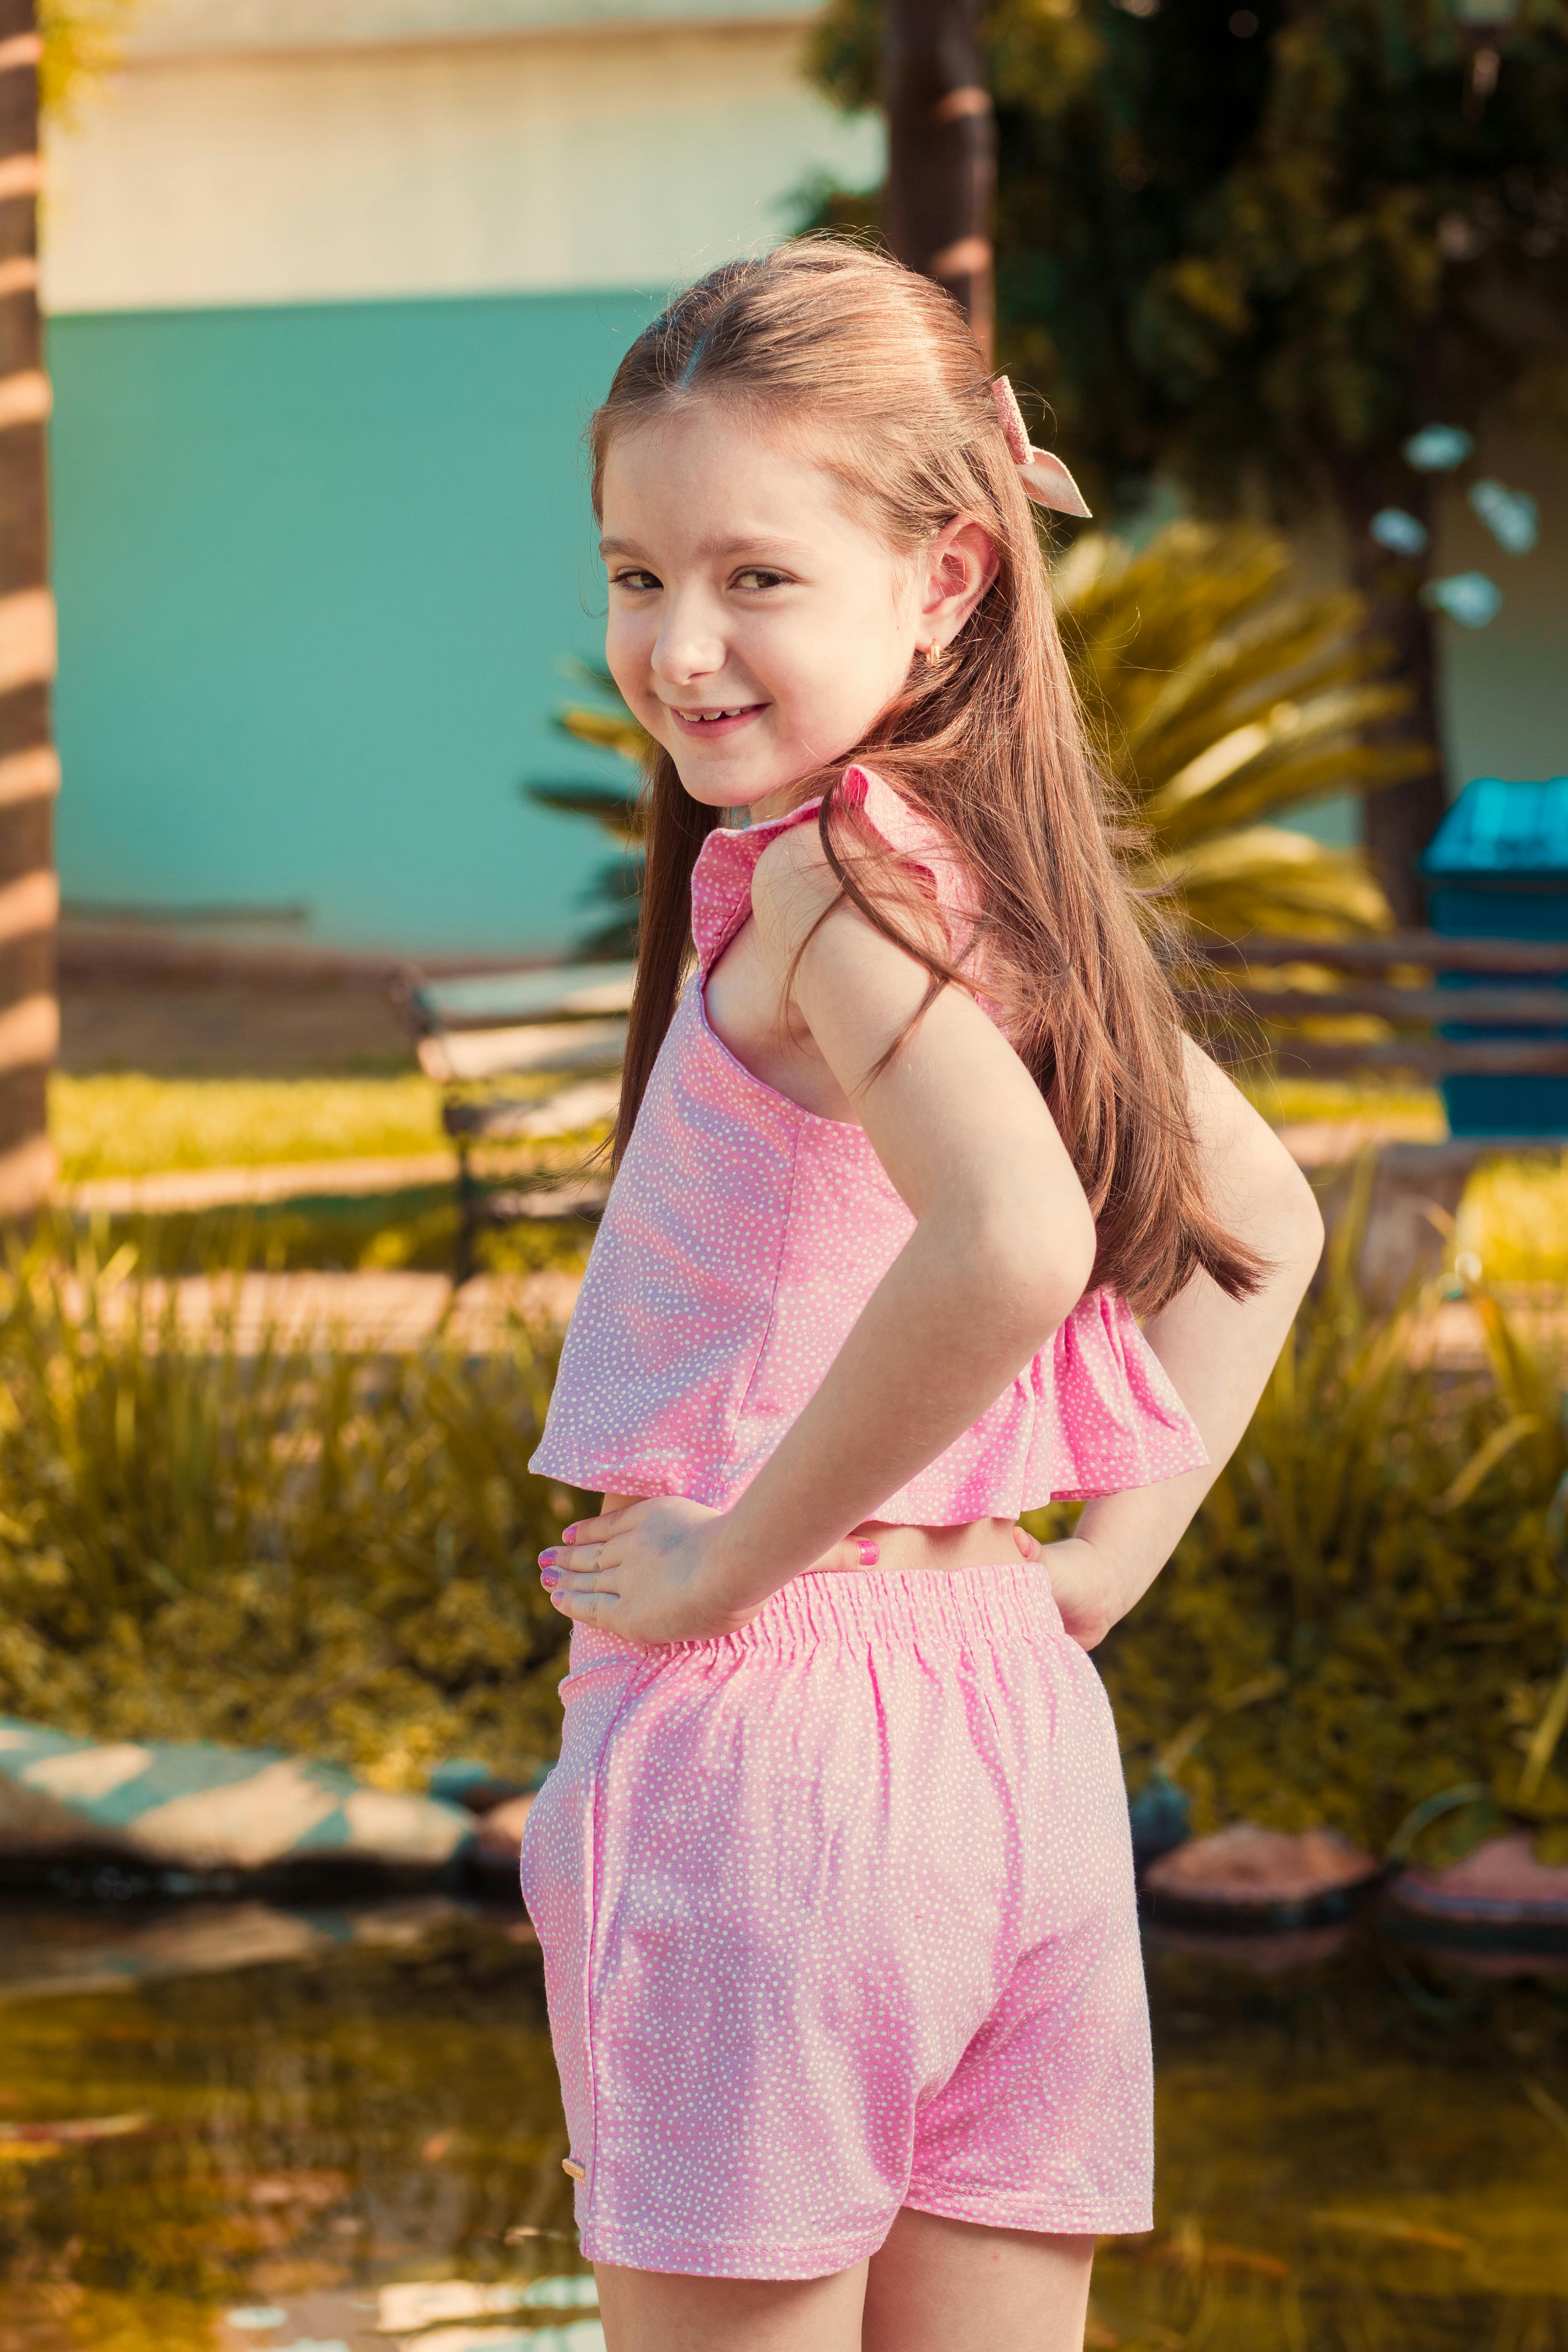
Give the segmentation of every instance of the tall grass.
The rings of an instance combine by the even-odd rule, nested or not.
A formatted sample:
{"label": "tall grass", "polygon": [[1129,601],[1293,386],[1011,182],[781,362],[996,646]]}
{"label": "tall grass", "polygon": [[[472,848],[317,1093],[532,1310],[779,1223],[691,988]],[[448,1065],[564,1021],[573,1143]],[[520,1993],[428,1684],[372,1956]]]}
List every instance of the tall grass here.
{"label": "tall grass", "polygon": [[281,1744],[339,1757],[386,1784],[415,1783],[439,1756],[462,1751],[512,1769],[550,1755],[559,1728],[555,1690],[566,1627],[539,1591],[532,1559],[578,1499],[527,1471],[552,1374],[552,1348],[518,1323],[500,1352],[467,1361],[443,1343],[396,1358],[284,1347],[273,1338],[243,1353],[231,1315],[197,1337],[180,1330],[174,1295],[152,1291],[124,1255],[100,1266],[85,1241],[69,1265],[37,1247],[0,1277],[0,1709],[105,1737],[195,1737]]}

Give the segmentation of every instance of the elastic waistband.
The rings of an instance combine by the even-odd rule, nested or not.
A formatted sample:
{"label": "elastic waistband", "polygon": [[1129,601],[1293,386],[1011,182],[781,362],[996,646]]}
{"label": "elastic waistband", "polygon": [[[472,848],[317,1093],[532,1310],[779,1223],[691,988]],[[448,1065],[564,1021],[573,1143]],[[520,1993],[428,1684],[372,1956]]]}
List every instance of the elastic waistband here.
{"label": "elastic waistband", "polygon": [[779,1654],[837,1647],[863,1649],[962,1647],[971,1643],[1028,1639],[1062,1632],[1060,1614],[1044,1570],[1016,1560],[961,1570],[816,1571],[798,1576],[768,1599],[750,1624],[709,1643],[671,1645],[741,1654],[750,1650]]}

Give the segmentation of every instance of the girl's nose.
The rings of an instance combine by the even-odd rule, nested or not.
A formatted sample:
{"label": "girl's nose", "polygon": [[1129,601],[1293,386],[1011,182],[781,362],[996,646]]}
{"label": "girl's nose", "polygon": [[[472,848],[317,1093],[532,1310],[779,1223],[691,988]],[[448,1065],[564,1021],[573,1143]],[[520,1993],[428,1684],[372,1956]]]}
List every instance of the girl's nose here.
{"label": "girl's nose", "polygon": [[673,685],[680,685],[721,671],[727,658],[723,638],[706,625],[699,613],[677,607],[668,611],[653,647],[651,667],[658,677]]}

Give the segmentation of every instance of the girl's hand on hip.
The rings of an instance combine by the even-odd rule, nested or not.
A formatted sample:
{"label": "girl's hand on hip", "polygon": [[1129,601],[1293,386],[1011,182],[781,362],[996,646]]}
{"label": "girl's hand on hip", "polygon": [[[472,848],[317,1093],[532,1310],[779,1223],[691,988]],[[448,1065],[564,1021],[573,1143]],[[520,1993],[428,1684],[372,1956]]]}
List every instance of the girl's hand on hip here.
{"label": "girl's hand on hip", "polygon": [[746,1623],[759,1603],[738,1603],[726,1588],[718,1549],[726,1523],[723,1514],[680,1496],[640,1501],[567,1526],[559,1543],[539,1554],[541,1579],[554,1607],[574,1621],[642,1643],[711,1638]]}
{"label": "girl's hand on hip", "polygon": [[[750,1622],[767,1596],[737,1597],[732,1551],[726,1557],[727,1515],[681,1496],[634,1501],[568,1525],[558,1544],[539,1554],[541,1579],[554,1606],[574,1620],[645,1643],[715,1638]],[[879,1547],[874,1541],[849,1536],[812,1566],[816,1569],[864,1569],[876,1565]]]}
{"label": "girl's hand on hip", "polygon": [[1101,1551],[1086,1540],[1074,1536],[1044,1547],[1020,1525],[1015,1528],[1015,1539],[1023,1559],[1044,1566],[1068,1636],[1087,1651],[1096,1647],[1125,1612],[1117,1577]]}

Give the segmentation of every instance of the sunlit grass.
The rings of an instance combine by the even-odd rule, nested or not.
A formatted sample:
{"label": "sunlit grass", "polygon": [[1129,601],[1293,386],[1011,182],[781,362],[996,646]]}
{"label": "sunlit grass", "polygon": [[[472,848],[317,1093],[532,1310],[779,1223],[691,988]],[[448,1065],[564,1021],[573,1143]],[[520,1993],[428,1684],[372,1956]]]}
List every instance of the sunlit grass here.
{"label": "sunlit grass", "polygon": [[50,1124],[66,1181],[183,1169],[425,1153],[441,1149],[440,1089],[420,1073],[332,1079],[166,1079],[142,1075],[56,1076],[50,1085]]}
{"label": "sunlit grass", "polygon": [[1384,1125],[1413,1139],[1439,1139],[1447,1132],[1440,1095],[1433,1088],[1357,1084],[1348,1081],[1313,1080],[1265,1076],[1247,1078],[1243,1089],[1272,1124],[1294,1124],[1337,1120]]}
{"label": "sunlit grass", "polygon": [[1496,1282],[1568,1283],[1568,1162],[1556,1153],[1523,1160],[1501,1160],[1483,1165],[1468,1181],[1458,1216],[1458,1246],[1477,1255],[1489,1280]]}

